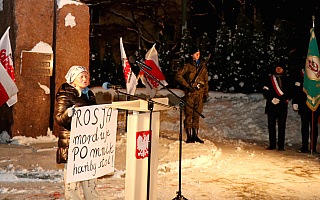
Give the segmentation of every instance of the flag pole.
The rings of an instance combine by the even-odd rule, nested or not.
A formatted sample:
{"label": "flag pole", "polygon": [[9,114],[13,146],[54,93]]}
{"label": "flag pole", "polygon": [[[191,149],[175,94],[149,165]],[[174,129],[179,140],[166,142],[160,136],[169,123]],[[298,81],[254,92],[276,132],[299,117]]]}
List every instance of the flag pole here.
{"label": "flag pole", "polygon": [[[311,156],[313,152],[313,139],[314,125],[314,111],[312,111],[312,120],[311,127],[312,125],[311,130],[311,138],[310,151]],[[312,15],[313,29],[315,25],[315,15]]]}
{"label": "flag pole", "polygon": [[313,152],[313,135],[314,127],[313,129],[314,125],[313,127],[314,123],[314,113],[312,110],[312,120],[311,127],[312,125],[311,130],[311,137],[310,152],[311,156]]}
{"label": "flag pole", "polygon": [[315,15],[312,15],[313,29],[315,26]]}

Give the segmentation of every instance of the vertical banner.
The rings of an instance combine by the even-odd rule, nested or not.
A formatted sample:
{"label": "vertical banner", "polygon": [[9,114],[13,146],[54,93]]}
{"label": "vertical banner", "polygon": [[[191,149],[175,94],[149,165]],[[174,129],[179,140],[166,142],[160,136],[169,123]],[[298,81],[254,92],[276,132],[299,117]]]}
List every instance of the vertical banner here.
{"label": "vertical banner", "polygon": [[320,69],[319,52],[317,42],[315,35],[314,28],[312,28],[310,32],[311,32],[311,36],[310,36],[308,52],[305,66],[304,87],[303,89],[307,96],[307,100],[306,104],[312,111],[316,110],[320,103]]}
{"label": "vertical banner", "polygon": [[138,84],[137,79],[131,68],[129,63],[123,46],[122,37],[120,39],[120,47],[121,59],[123,68],[123,72],[125,77],[126,85],[126,92],[129,94],[134,95],[136,90],[137,84]]}
{"label": "vertical banner", "polygon": [[1,106],[7,102],[10,98],[11,97],[17,94],[18,90],[15,83],[11,78],[1,63],[0,64],[0,106]]}
{"label": "vertical banner", "polygon": [[153,112],[152,116],[151,135],[151,155],[149,158],[148,143],[150,137],[149,132],[150,113],[137,114],[128,116],[127,148],[126,155],[126,167],[125,190],[125,200],[146,200],[147,195],[148,167],[148,159],[151,157],[150,168],[150,175],[149,200],[156,200],[157,190],[158,156],[159,144],[160,112]]}
{"label": "vertical banner", "polygon": [[116,137],[117,121],[118,111],[111,108],[107,108],[106,105],[96,105],[90,106],[80,107],[76,109],[76,112],[72,119],[71,126],[70,142],[69,147],[68,157],[67,183],[97,178],[114,171],[115,149]]}
{"label": "vertical banner", "polygon": [[10,27],[9,26],[2,37],[1,36],[0,43],[0,61],[1,65],[0,67],[4,67],[4,68],[9,76],[11,77],[12,81],[10,80],[5,80],[7,79],[6,75],[2,72],[1,68],[0,77],[0,106],[3,104],[4,99],[7,99],[7,105],[10,107],[16,103],[17,101],[17,94],[18,90],[16,85],[15,84],[15,76],[12,58],[12,52],[9,34]]}
{"label": "vertical banner", "polygon": [[[152,70],[145,69],[146,73],[147,72],[160,82],[165,86],[169,85],[168,84],[165,80],[165,78],[161,70],[161,68],[159,64],[158,55],[157,51],[154,44],[152,48],[146,53],[145,58],[145,64],[151,67]],[[141,80],[142,82],[146,87],[146,91],[152,99],[156,94],[162,87],[159,83],[152,78],[143,71],[140,71]]]}

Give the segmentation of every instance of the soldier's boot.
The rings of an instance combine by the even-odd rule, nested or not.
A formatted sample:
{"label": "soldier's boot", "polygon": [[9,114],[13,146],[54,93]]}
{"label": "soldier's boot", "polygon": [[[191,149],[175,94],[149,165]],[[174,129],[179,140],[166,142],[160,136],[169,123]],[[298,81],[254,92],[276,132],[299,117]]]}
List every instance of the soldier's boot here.
{"label": "soldier's boot", "polygon": [[204,143],[204,141],[199,138],[198,135],[198,129],[194,128],[193,129],[193,141],[195,142]]}
{"label": "soldier's boot", "polygon": [[186,130],[187,138],[186,143],[194,143],[192,135],[192,131],[191,128],[187,128]]}

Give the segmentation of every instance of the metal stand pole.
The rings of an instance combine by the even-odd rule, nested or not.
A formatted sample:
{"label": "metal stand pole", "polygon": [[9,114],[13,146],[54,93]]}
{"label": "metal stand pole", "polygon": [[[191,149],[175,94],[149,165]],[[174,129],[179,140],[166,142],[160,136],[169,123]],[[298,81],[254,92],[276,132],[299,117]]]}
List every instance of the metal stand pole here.
{"label": "metal stand pole", "polygon": [[183,130],[182,125],[182,110],[184,106],[185,105],[181,102],[179,103],[180,113],[180,126],[179,143],[179,190],[177,192],[177,196],[172,200],[180,200],[182,199],[187,200],[186,198],[181,195],[181,184],[182,180],[181,175],[181,169],[182,153],[182,128]]}
{"label": "metal stand pole", "polygon": [[151,158],[151,151],[152,135],[152,116],[153,112],[154,104],[152,101],[148,101],[148,109],[150,112],[149,130],[149,134],[148,149],[148,165],[147,182],[147,200],[149,200],[150,192],[150,174]]}

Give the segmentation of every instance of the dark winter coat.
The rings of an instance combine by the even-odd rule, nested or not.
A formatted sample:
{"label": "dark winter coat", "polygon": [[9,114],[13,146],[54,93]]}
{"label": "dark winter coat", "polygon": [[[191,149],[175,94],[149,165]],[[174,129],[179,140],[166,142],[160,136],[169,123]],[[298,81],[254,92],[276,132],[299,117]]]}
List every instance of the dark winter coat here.
{"label": "dark winter coat", "polygon": [[74,105],[77,107],[92,105],[96,105],[95,96],[91,90],[88,91],[89,100],[86,94],[82,94],[79,98],[79,92],[72,86],[67,83],[62,84],[57,93],[56,96],[55,120],[59,126],[59,135],[57,155],[57,163],[66,163],[68,156],[68,150],[70,137],[71,123],[72,118],[68,116],[67,111],[68,108]]}
{"label": "dark winter coat", "polygon": [[[269,114],[267,113],[278,115],[287,115],[288,101],[292,96],[292,83],[289,78],[288,76],[284,75],[280,77],[281,79],[282,85],[282,89],[283,94],[281,95],[278,94],[272,82],[272,77],[270,76],[264,81],[263,94],[266,99],[267,100],[265,109],[265,113]],[[281,101],[276,105],[272,103],[273,98],[277,98]]]}

